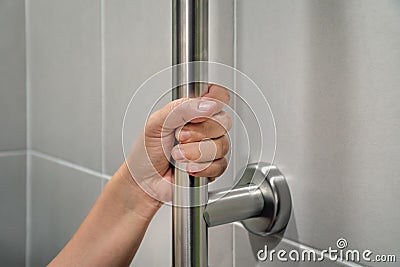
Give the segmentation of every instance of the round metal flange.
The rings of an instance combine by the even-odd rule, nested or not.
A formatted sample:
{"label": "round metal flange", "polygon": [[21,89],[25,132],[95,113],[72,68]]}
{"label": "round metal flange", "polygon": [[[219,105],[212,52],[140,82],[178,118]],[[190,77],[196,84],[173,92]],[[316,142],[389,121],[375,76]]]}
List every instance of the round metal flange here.
{"label": "round metal flange", "polygon": [[266,163],[261,162],[248,164],[237,186],[242,186],[250,184],[255,184],[262,193],[264,200],[264,206],[260,216],[251,218],[241,221],[244,227],[251,233],[261,236],[266,236],[280,232],[287,227],[291,212],[291,197],[289,188],[285,178],[276,166]]}

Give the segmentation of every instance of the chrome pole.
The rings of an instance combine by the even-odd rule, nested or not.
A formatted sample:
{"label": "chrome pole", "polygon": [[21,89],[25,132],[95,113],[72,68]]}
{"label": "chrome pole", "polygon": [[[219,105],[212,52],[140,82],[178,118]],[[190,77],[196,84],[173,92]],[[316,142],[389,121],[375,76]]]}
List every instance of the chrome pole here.
{"label": "chrome pole", "polygon": [[[174,183],[180,186],[193,188],[193,190],[182,190],[178,189],[174,190],[172,215],[173,239],[173,267],[204,267],[208,266],[207,226],[203,216],[208,197],[208,192],[207,185],[208,179],[205,177],[194,177],[189,175],[177,166],[174,171]],[[173,64],[188,63],[194,61],[208,61],[208,0],[172,0],[172,32]],[[205,81],[207,76],[207,70],[203,67],[196,65],[185,65],[173,73],[174,84],[183,84],[173,89],[173,100],[186,97],[198,97],[203,95],[207,90],[209,86],[205,83],[186,83],[192,80],[197,81],[201,80]]]}

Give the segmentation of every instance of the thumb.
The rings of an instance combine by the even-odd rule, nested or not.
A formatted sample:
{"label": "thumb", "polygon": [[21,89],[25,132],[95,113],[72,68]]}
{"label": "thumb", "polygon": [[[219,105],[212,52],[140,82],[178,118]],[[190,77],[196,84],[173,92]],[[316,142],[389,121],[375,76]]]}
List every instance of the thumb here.
{"label": "thumb", "polygon": [[191,121],[196,119],[196,123],[209,118],[221,111],[222,107],[218,102],[218,100],[213,100],[210,98],[183,98],[171,102],[151,115],[146,124],[145,130],[147,135],[160,137],[162,132],[164,136],[174,132],[175,129],[182,126]]}

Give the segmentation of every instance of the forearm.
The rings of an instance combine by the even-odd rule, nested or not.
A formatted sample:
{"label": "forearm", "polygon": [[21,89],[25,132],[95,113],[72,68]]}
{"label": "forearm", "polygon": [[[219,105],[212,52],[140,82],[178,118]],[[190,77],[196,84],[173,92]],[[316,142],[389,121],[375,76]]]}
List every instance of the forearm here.
{"label": "forearm", "polygon": [[56,258],[51,262],[49,266],[128,266],[136,252],[141,242],[150,221],[161,205],[161,203],[153,199],[143,192],[131,177],[125,162],[108,183],[99,198],[86,218],[78,230],[69,242]]}

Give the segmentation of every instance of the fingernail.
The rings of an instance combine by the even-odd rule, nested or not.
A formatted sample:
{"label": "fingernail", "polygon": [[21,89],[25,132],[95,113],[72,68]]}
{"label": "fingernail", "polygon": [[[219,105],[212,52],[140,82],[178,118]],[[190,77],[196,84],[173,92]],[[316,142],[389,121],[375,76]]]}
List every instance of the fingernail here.
{"label": "fingernail", "polygon": [[199,103],[198,109],[201,111],[208,111],[213,108],[216,104],[216,102],[212,101],[203,101]]}
{"label": "fingernail", "polygon": [[188,131],[182,130],[179,135],[179,136],[180,141],[185,141],[189,139],[190,137],[190,132]]}
{"label": "fingernail", "polygon": [[185,158],[181,150],[179,149],[174,149],[172,153],[173,158],[176,160],[183,160]]}

